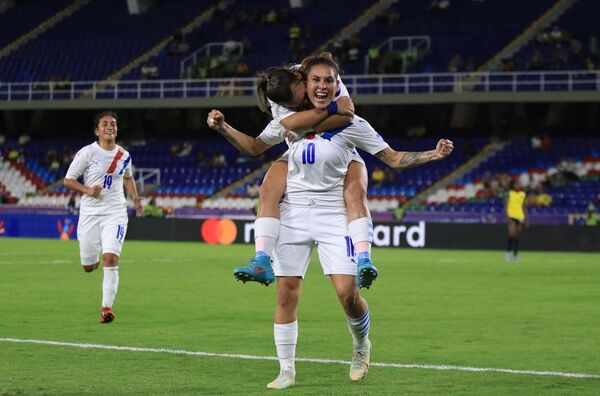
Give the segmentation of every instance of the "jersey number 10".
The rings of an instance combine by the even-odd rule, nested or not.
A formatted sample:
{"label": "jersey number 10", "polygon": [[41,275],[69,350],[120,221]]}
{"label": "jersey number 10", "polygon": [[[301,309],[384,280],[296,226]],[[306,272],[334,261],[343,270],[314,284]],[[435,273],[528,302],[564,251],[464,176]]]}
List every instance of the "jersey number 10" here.
{"label": "jersey number 10", "polygon": [[302,152],[302,164],[314,164],[315,162],[316,151],[314,143],[308,143],[304,148]]}

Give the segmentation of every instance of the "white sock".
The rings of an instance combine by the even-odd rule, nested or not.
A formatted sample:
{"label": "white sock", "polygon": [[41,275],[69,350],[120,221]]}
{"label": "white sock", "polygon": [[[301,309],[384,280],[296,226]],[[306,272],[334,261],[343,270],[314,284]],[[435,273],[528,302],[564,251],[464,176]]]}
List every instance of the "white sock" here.
{"label": "white sock", "polygon": [[357,256],[358,254],[366,252],[370,256],[371,250],[371,246],[373,234],[373,227],[371,219],[368,217],[362,217],[351,221],[348,225],[349,235],[354,245]]}
{"label": "white sock", "polygon": [[260,217],[255,220],[255,252],[263,252],[272,257],[272,253],[279,235],[280,225],[280,220],[272,217]]}
{"label": "white sock", "polygon": [[295,356],[298,334],[298,321],[284,324],[274,324],[274,338],[278,357],[280,364],[280,374],[284,371],[291,372],[295,377]]}
{"label": "white sock", "polygon": [[114,303],[115,297],[117,293],[118,289],[119,279],[119,266],[113,267],[104,267],[104,276],[102,290],[103,291],[102,306],[105,307],[111,308]]}
{"label": "white sock", "polygon": [[352,318],[347,316],[348,327],[352,336],[353,340],[353,344],[355,348],[364,346],[364,343],[368,340],[370,325],[370,316],[368,308],[367,310],[361,317],[357,318]]}

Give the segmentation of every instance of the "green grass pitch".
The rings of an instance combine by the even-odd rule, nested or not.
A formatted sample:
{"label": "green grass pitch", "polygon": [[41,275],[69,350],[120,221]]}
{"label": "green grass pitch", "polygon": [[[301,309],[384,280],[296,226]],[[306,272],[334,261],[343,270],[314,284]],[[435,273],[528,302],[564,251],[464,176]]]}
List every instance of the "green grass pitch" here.
{"label": "green grass pitch", "polygon": [[[106,394],[114,395],[265,394],[267,384],[279,373],[277,360],[234,358],[223,354],[274,357],[272,319],[276,287],[234,281],[232,267],[244,264],[253,251],[251,245],[213,246],[198,243],[126,242],[120,264],[120,288],[114,308],[116,321],[106,326],[98,323],[101,299],[102,270],[87,275],[79,267],[76,241],[0,238],[0,395],[42,394],[53,395]],[[600,254],[524,252],[520,263],[504,263],[502,252],[392,249],[374,249],[374,261],[381,273],[371,290],[363,291],[372,312],[371,340],[373,344],[372,361],[389,365],[371,367],[368,378],[357,384],[348,380],[348,365],[332,362],[297,362],[297,386],[281,393],[299,395],[393,395],[401,394],[502,395],[523,394],[540,395],[600,395]],[[299,311],[299,342],[296,357],[348,361],[351,356],[351,341],[343,314],[329,281],[323,275],[315,256],[304,284]],[[8,338],[213,353],[217,356],[141,352],[13,342]],[[529,374],[488,371],[439,370],[439,365],[533,371]],[[574,378],[558,375],[542,376],[539,372],[593,374],[595,378]],[[392,367],[388,364],[411,364],[437,366],[428,368]]]}

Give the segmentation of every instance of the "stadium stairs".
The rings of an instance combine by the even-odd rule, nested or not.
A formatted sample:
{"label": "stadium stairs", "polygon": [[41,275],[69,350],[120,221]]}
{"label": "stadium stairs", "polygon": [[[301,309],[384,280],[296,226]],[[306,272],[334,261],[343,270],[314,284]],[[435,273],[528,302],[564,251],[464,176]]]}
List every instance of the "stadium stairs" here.
{"label": "stadium stairs", "polygon": [[505,47],[485,63],[478,68],[478,71],[493,71],[497,70],[500,63],[503,59],[510,58],[522,48],[532,41],[540,31],[547,27],[552,25],[556,21],[571,7],[579,0],[560,0],[549,9],[515,38]]}
{"label": "stadium stairs", "polygon": [[[152,58],[155,57],[164,50],[169,43],[172,37],[170,34],[159,42],[151,49],[130,62],[118,70],[115,71],[105,78],[107,80],[118,80],[135,69],[139,69],[143,63],[148,61]],[[200,27],[206,22],[210,20],[214,11],[217,6],[215,5],[204,11],[184,26],[181,27],[180,31],[185,35],[187,35],[196,29]],[[234,0],[223,1],[222,5],[226,7],[230,5]]]}
{"label": "stadium stairs", "polygon": [[24,34],[5,47],[0,50],[0,59],[6,57],[13,51],[42,34],[66,18],[70,16],[92,0],[77,0],[65,8],[61,11],[50,17],[38,25],[28,32]]}

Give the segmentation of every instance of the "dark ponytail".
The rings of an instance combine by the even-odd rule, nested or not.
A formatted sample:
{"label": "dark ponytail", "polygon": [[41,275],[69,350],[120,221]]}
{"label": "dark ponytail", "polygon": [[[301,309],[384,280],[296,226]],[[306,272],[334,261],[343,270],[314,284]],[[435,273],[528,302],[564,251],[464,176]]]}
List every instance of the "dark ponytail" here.
{"label": "dark ponytail", "polygon": [[272,67],[263,72],[259,73],[259,81],[257,85],[257,96],[259,104],[259,107],[262,111],[272,115],[269,103],[269,100],[278,104],[281,105],[288,103],[293,99],[293,93],[291,89],[292,83],[297,82],[299,79],[296,73],[288,68],[282,67]]}

